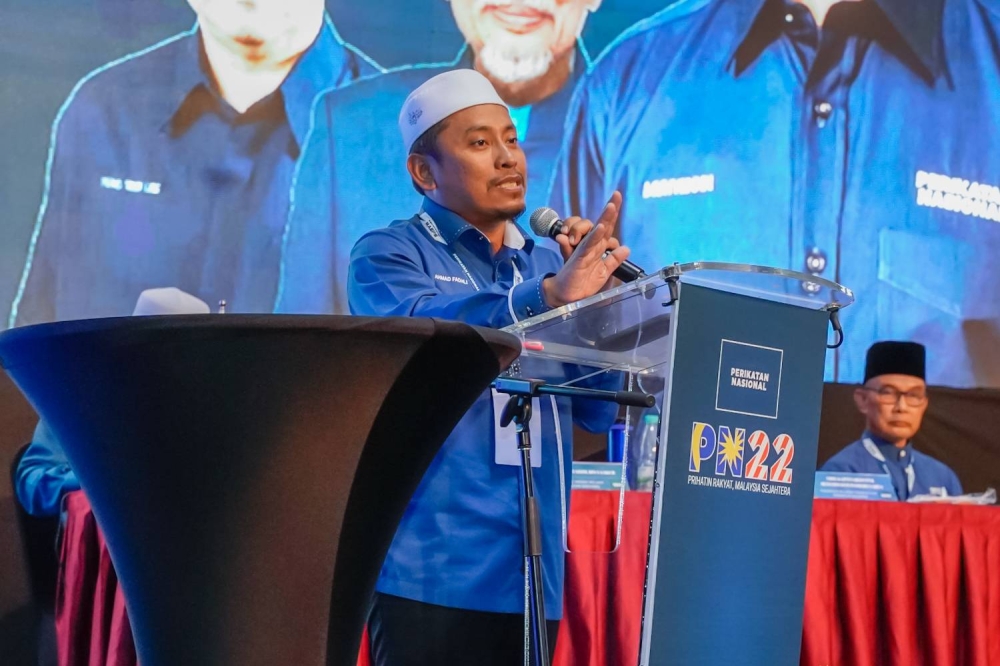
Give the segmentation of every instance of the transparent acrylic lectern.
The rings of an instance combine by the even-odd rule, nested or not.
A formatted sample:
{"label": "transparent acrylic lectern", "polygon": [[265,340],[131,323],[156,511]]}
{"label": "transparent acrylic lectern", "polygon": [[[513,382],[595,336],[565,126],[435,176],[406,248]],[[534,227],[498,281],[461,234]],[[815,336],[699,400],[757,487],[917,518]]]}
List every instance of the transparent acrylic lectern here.
{"label": "transparent acrylic lectern", "polygon": [[[798,665],[810,520],[826,348],[843,340],[837,313],[854,301],[849,289],[815,276],[759,266],[701,262],[671,266],[644,278],[507,327],[522,341],[522,356],[507,373],[525,378],[554,376],[553,363],[575,370],[561,373],[572,384],[643,391],[657,396],[652,409],[622,408],[626,426],[622,465],[613,468],[621,489],[573,493],[573,502],[602,504],[613,513],[610,542],[601,547],[573,543],[589,519],[562,506],[563,542],[567,547],[564,635],[556,654],[573,663],[665,665],[725,664]],[[570,480],[564,471],[562,481],[567,498]]]}

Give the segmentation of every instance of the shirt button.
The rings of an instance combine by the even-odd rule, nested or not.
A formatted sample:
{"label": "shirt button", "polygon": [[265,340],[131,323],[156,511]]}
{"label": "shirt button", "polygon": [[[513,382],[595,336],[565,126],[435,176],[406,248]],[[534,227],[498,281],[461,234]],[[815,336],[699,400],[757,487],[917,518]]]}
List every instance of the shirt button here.
{"label": "shirt button", "polygon": [[801,286],[804,292],[805,292],[811,296],[818,294],[822,287],[818,283],[812,282],[800,282]]}
{"label": "shirt button", "polygon": [[794,21],[794,15],[791,13],[787,13],[784,17],[785,22],[791,25]]}
{"label": "shirt button", "polygon": [[825,126],[828,119],[831,117],[833,110],[832,104],[826,101],[822,101],[815,104],[813,108],[816,120],[817,126],[821,128]]}
{"label": "shirt button", "polygon": [[827,265],[827,258],[824,252],[818,248],[814,247],[808,251],[806,257],[805,264],[807,269],[810,273],[817,274],[822,273],[825,269]]}
{"label": "shirt button", "polygon": [[906,457],[906,452],[905,450],[901,450],[900,455],[901,459],[902,458]]}

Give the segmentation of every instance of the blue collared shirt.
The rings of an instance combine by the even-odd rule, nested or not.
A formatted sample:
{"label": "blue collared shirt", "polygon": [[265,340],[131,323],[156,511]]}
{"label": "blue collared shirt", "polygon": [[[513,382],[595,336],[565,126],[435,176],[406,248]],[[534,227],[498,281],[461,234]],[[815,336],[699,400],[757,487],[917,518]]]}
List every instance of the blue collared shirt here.
{"label": "blue collared shirt", "polygon": [[865,0],[834,5],[820,30],[804,5],[777,0],[681,0],[630,30],[602,55],[578,91],[569,114],[568,139],[552,193],[553,207],[564,212],[594,214],[617,188],[625,195],[619,226],[635,262],[650,269],[676,261],[723,260],[784,267],[820,275],[853,288],[859,300],[841,316],[847,337],[844,347],[828,356],[827,379],[853,381],[863,375],[866,348],[876,339],[910,339],[929,345],[928,381],[959,386],[1000,384],[1000,370],[993,360],[1000,341],[1000,201],[1000,73],[996,45],[1000,40],[1000,3],[993,0]]}
{"label": "blue collared shirt", "polygon": [[[345,279],[350,249],[363,234],[376,228],[374,221],[407,218],[420,203],[421,197],[413,187],[405,167],[407,153],[397,129],[397,117],[406,97],[429,78],[451,69],[473,67],[472,52],[466,47],[451,64],[401,68],[329,93],[318,107],[317,115],[324,130],[315,132],[305,151],[302,177],[314,182],[322,175],[326,178],[325,189],[305,203],[299,217],[304,221],[289,238],[277,310],[284,312],[347,312]],[[528,121],[518,129],[527,169],[526,204],[528,213],[545,204],[573,86],[591,62],[583,46],[578,46],[573,73],[566,85],[551,97],[512,114],[516,118]],[[329,170],[316,169],[312,164],[329,164]]]}
{"label": "blue collared shirt", "polygon": [[38,422],[30,444],[24,453],[15,472],[15,491],[19,501],[29,514],[37,516],[56,516],[59,512],[62,499],[67,493],[80,489],[80,484],[75,473],[70,466],[62,446],[44,422]]}
{"label": "blue collared shirt", "polygon": [[197,29],[104,67],[85,77],[74,89],[56,120],[44,197],[19,288],[9,318],[10,325],[79,318],[129,315],[140,292],[149,287],[175,286],[213,304],[225,298],[231,311],[270,312],[274,305],[284,236],[292,221],[292,200],[311,197],[314,188],[292,194],[300,151],[313,128],[313,102],[323,92],[375,71],[374,65],[342,43],[327,23],[278,89],[239,115],[214,90]]}
{"label": "blue collared shirt", "polygon": [[[957,496],[963,493],[961,484],[956,474],[948,466],[932,457],[916,450],[909,441],[902,449],[866,431],[861,439],[849,445],[833,456],[821,467],[821,471],[873,474],[887,473],[891,477],[897,498],[904,501],[915,495],[927,494]],[[866,439],[873,443],[882,460],[875,456],[864,443]]]}
{"label": "blue collared shirt", "polygon": [[[519,513],[519,467],[496,465],[492,401],[489,390],[478,398],[444,443],[407,508],[383,566],[377,587],[380,592],[444,606],[503,613],[523,613],[522,537]],[[496,329],[549,309],[541,295],[541,281],[563,265],[559,254],[535,244],[517,225],[509,224],[504,245],[495,254],[484,235],[452,212],[425,198],[423,213],[362,236],[352,251],[348,287],[351,313],[357,315],[438,317]],[[617,411],[605,405],[557,399],[558,426],[549,399],[540,402],[541,443],[533,442],[533,456],[541,456],[542,465],[533,472],[542,515],[545,603],[550,620],[561,617],[564,556],[562,512],[569,495],[561,493],[560,477],[571,478],[573,420],[595,433],[609,428]],[[555,375],[573,372],[560,364],[546,368]]]}

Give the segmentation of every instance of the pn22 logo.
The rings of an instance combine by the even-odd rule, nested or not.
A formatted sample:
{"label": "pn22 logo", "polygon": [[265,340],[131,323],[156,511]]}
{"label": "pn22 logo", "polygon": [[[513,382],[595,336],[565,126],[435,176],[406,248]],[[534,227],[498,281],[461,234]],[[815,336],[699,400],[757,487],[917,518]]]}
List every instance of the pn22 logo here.
{"label": "pn22 logo", "polygon": [[[791,484],[793,471],[791,466],[794,456],[794,442],[789,435],[781,434],[771,440],[765,431],[756,430],[747,438],[745,429],[721,425],[717,430],[707,423],[693,422],[689,471],[696,474],[702,473],[702,465],[708,461],[706,467],[710,468],[714,457],[714,475],[786,484]],[[769,466],[768,461],[772,446],[778,455],[778,459]],[[746,445],[752,455],[744,464]]]}

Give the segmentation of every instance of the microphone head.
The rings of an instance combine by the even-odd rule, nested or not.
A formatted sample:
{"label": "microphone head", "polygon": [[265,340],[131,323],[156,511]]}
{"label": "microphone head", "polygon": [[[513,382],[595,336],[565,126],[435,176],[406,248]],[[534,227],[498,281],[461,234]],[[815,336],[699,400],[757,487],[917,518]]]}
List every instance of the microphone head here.
{"label": "microphone head", "polygon": [[546,207],[539,207],[530,215],[530,227],[535,234],[544,238],[550,238],[555,236],[558,231],[558,226],[561,221],[557,212],[550,208]]}

